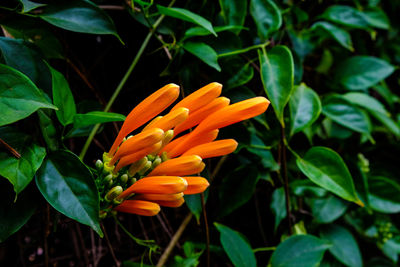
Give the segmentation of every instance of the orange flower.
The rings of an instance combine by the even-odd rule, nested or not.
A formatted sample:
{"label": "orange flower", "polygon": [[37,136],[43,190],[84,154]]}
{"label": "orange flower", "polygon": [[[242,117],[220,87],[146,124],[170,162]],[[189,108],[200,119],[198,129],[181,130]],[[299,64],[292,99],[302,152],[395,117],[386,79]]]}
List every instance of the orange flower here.
{"label": "orange flower", "polygon": [[195,174],[200,172],[204,169],[205,165],[202,161],[202,158],[196,155],[191,155],[187,156],[182,156],[178,158],[171,159],[164,162],[159,165],[152,171],[147,176],[162,175],[179,175],[179,176]]}
{"label": "orange flower", "polygon": [[172,84],[168,84],[157,91],[145,99],[130,112],[125,120],[124,124],[122,125],[121,129],[110,150],[109,155],[113,155],[122,141],[124,137],[157,115],[165,109],[176,100],[179,95],[179,86]]}
{"label": "orange flower", "polygon": [[189,155],[197,155],[204,159],[208,158],[221,156],[229,154],[236,150],[238,143],[233,139],[226,139],[224,140],[215,141],[208,143],[202,144],[191,148],[184,153],[183,152],[182,156]]}
{"label": "orange flower", "polygon": [[172,129],[172,128],[186,120],[189,114],[189,109],[181,107],[170,112],[165,116],[158,119],[159,117],[156,118],[157,120],[148,125],[145,129],[148,128],[159,128],[165,131]]}
{"label": "orange flower", "polygon": [[140,200],[155,201],[174,201],[179,199],[183,197],[184,195],[181,191],[180,193],[172,194],[139,194],[134,196],[134,199]]}
{"label": "orange flower", "polygon": [[161,206],[166,207],[174,207],[172,208],[180,207],[185,201],[183,197],[176,200],[168,201],[159,200],[153,202],[157,203]]}
{"label": "orange flower", "polygon": [[153,202],[146,201],[140,200],[125,200],[125,201],[121,203],[121,204],[114,208],[114,210],[127,213],[136,214],[144,216],[153,216],[159,213],[160,211],[160,206],[157,204]]}
{"label": "orange flower", "polygon": [[194,177],[183,177],[187,182],[188,183],[188,187],[187,188],[184,192],[185,195],[188,195],[201,193],[205,191],[209,185],[209,183],[205,178],[197,176],[192,176]]}

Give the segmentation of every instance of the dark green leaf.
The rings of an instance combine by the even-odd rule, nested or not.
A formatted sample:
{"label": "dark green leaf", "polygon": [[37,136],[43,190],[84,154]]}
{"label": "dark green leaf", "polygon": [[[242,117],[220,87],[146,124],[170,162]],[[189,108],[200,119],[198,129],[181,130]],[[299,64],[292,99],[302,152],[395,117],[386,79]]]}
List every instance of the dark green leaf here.
{"label": "dark green leaf", "polygon": [[182,47],[190,53],[197,57],[205,63],[218,71],[222,71],[218,63],[218,56],[214,49],[208,45],[204,43],[196,42],[185,42]]}
{"label": "dark green leaf", "polygon": [[321,112],[321,103],[318,96],[312,89],[308,87],[304,84],[299,85],[294,88],[293,94],[290,99],[289,103],[291,118],[291,135],[301,131],[305,128],[309,127],[319,116]]}
{"label": "dark green leaf", "polygon": [[[228,25],[236,25],[243,26],[244,24],[247,13],[247,0],[221,0],[219,1],[221,8],[221,14],[224,19],[225,23]],[[240,29],[234,32],[236,32],[237,35],[240,31]]]}
{"label": "dark green leaf", "polygon": [[38,172],[36,179],[36,183],[40,191],[45,198],[56,210],[73,219],[92,228],[101,236],[103,235],[99,223],[99,198],[97,189],[92,175],[88,168],[83,164],[77,156],[70,152],[66,151],[57,151],[49,155]]}
{"label": "dark green leaf", "polygon": [[236,56],[231,56],[223,59],[221,63],[222,67],[229,78],[223,87],[225,91],[241,86],[249,82],[253,78],[254,74],[253,66],[245,61],[241,58]]}
{"label": "dark green leaf", "polygon": [[390,23],[389,19],[382,9],[376,8],[372,8],[374,9],[368,9],[363,12],[364,18],[368,23],[371,27],[388,30],[390,27]]}
{"label": "dark green leaf", "polygon": [[22,13],[26,13],[31,11],[32,10],[42,6],[45,6],[45,4],[37,3],[27,0],[19,0],[23,7],[22,9]]}
{"label": "dark green leaf", "polygon": [[188,10],[181,8],[166,7],[158,5],[157,6],[157,7],[160,13],[164,15],[172,17],[186,21],[196,24],[204,28],[216,36],[218,36],[217,35],[214,30],[212,25],[209,21],[202,17]]}
{"label": "dark green leaf", "polygon": [[45,141],[48,147],[51,151],[54,151],[58,149],[59,145],[59,138],[57,134],[57,130],[54,125],[50,115],[49,112],[45,112],[44,110],[39,110],[37,114],[38,114],[40,126],[43,138]]}
{"label": "dark green leaf", "polygon": [[83,127],[99,123],[111,122],[116,121],[123,121],[127,118],[124,115],[116,113],[97,111],[94,111],[83,114],[76,114],[74,117],[74,127],[77,128]]}
{"label": "dark green leaf", "polygon": [[67,81],[61,73],[57,71],[49,65],[50,70],[52,75],[52,81],[53,101],[54,105],[58,107],[58,109],[56,112],[57,117],[63,126],[65,126],[72,123],[74,119],[74,115],[76,114],[76,109],[75,102]]}
{"label": "dark green leaf", "polygon": [[307,179],[302,179],[304,180],[297,180],[290,183],[290,187],[291,187],[293,192],[296,196],[305,197],[316,197],[320,198],[326,196],[328,192],[324,189],[318,186],[314,183]]}
{"label": "dark green leaf", "polygon": [[333,22],[353,28],[357,28],[368,29],[369,24],[364,17],[364,16],[361,11],[359,11],[353,7],[341,5],[334,5],[327,8],[322,15],[322,17]]}
{"label": "dark green leaf", "polygon": [[325,147],[312,147],[305,155],[303,158],[297,158],[297,165],[303,173],[305,175],[312,181],[320,186],[344,199],[354,202],[360,205],[364,204],[358,199],[353,182],[352,176],[342,158],[334,151]]}
{"label": "dark green leaf", "polygon": [[100,8],[89,0],[72,0],[68,1],[65,1],[49,4],[39,16],[44,20],[53,25],[70,31],[93,34],[111,34],[119,38],[114,25],[110,17]]}
{"label": "dark green leaf", "polygon": [[319,266],[319,265],[326,250],[330,247],[329,243],[310,235],[296,235],[290,237],[280,244],[276,249],[272,255],[271,260],[271,267],[282,267],[311,266]]}
{"label": "dark green leaf", "polygon": [[277,117],[281,124],[284,125],[283,116],[283,112],[285,107],[288,102],[293,90],[294,72],[294,65],[292,55],[288,48],[284,46],[276,46],[269,51],[268,54],[264,54],[259,50],[259,59],[261,67],[261,71],[260,71],[263,84],[265,91],[275,111]]}
{"label": "dark green leaf", "polygon": [[330,223],[334,221],[340,217],[347,211],[348,203],[334,196],[330,195],[328,197],[319,199],[310,199],[310,204],[313,216],[316,221],[320,223]]}
{"label": "dark green leaf", "polygon": [[241,235],[241,234],[222,224],[214,223],[217,229],[221,233],[220,240],[222,245],[230,260],[231,260],[235,267],[248,267],[257,266],[256,259],[251,247],[247,242]]}
{"label": "dark green leaf", "polygon": [[350,34],[346,31],[332,24],[327,22],[322,21],[316,23],[312,25],[311,29],[321,29],[332,37],[341,45],[347,49],[351,50],[349,51],[354,51]]}
{"label": "dark green leaf", "polygon": [[257,27],[258,35],[262,40],[267,40],[270,36],[270,34],[274,32],[280,28],[282,24],[282,19],[281,14],[279,9],[276,5],[272,0],[251,0],[250,5],[250,13],[253,18],[255,23]]}
{"label": "dark green leaf", "polygon": [[11,184],[13,184],[15,193],[18,195],[31,181],[41,165],[46,154],[46,150],[32,142],[31,137],[8,127],[0,128],[0,138],[21,154],[21,158],[17,158],[5,151],[0,151],[0,175],[9,180]]}
{"label": "dark green leaf", "polygon": [[0,126],[6,125],[22,119],[28,116],[40,108],[52,108],[57,108],[48,102],[43,95],[30,79],[20,72],[8,66],[0,64]]}
{"label": "dark green leaf", "polygon": [[275,190],[272,195],[272,198],[270,207],[272,212],[275,216],[275,221],[274,228],[275,232],[281,221],[287,216],[286,205],[285,195],[284,188],[282,187]]}
{"label": "dark green leaf", "polygon": [[322,112],[323,114],[337,123],[350,129],[357,132],[364,133],[369,135],[371,131],[371,123],[367,114],[358,108],[354,106],[343,98],[339,96],[332,96],[325,99],[324,98]]}
{"label": "dark green leaf", "polygon": [[383,80],[392,74],[394,70],[394,67],[385,61],[379,58],[368,56],[355,56],[348,59],[343,62],[338,66],[335,79],[348,89],[351,90],[363,90],[373,86],[379,82]]}
{"label": "dark green leaf", "polygon": [[396,213],[400,212],[400,185],[393,180],[394,179],[390,179],[383,177],[378,176],[376,177],[371,177],[368,179],[369,191],[370,191],[368,196],[370,207],[375,210],[379,212],[386,213]]}
{"label": "dark green leaf", "polygon": [[329,252],[333,254],[336,258],[338,260],[345,265],[351,267],[362,267],[363,265],[360,251],[357,243],[352,234],[345,228],[341,226],[332,224],[325,227],[321,232],[321,237],[324,239],[329,241],[333,245],[329,248]]}
{"label": "dark green leaf", "polygon": [[[194,27],[187,30],[184,35],[184,38],[188,38],[196,36],[205,36],[213,34],[204,28],[200,27]],[[238,30],[247,29],[246,27],[234,25],[228,25],[226,26],[218,26],[214,27],[214,31],[217,33],[227,31],[237,32]]]}

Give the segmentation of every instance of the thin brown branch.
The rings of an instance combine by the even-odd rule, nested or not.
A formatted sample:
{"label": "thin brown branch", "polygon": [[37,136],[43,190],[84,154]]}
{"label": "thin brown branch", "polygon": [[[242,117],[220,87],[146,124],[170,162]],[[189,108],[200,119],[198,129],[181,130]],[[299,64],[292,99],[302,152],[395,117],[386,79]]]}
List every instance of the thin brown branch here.
{"label": "thin brown branch", "polygon": [[289,230],[289,234],[291,235],[293,234],[292,225],[292,215],[290,207],[290,206],[289,185],[287,171],[286,147],[284,142],[286,138],[285,135],[285,131],[284,127],[281,126],[281,142],[280,146],[281,152],[281,167],[283,175],[283,181],[285,194],[286,206],[287,215],[287,219]]}
{"label": "thin brown branch", "polygon": [[208,222],[207,215],[205,207],[205,203],[204,192],[203,192],[200,194],[201,198],[201,202],[203,214],[204,221],[206,233],[206,242],[207,260],[207,267],[210,267],[210,240],[209,227]]}
{"label": "thin brown branch", "polygon": [[5,141],[0,138],[0,142],[11,154],[18,159],[21,158],[20,152],[19,154],[14,148],[13,148],[5,142]]}
{"label": "thin brown branch", "polygon": [[106,230],[103,224],[101,222],[100,226],[101,225],[102,230],[104,234],[105,239],[110,252],[114,261],[114,262],[116,265],[118,267],[120,266],[120,263],[116,257],[115,253],[114,252],[113,248],[108,237]]}

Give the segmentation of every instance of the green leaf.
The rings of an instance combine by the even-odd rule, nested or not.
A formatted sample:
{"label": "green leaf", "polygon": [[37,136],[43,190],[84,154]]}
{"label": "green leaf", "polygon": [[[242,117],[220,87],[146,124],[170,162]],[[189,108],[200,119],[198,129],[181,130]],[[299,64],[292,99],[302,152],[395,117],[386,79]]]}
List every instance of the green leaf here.
{"label": "green leaf", "polygon": [[218,63],[218,56],[214,49],[208,45],[204,43],[198,42],[186,42],[183,44],[183,48],[190,53],[197,57],[205,63],[218,71],[222,71]]}
{"label": "green leaf", "polygon": [[14,186],[14,190],[17,195],[30,183],[39,167],[40,167],[46,154],[46,150],[32,142],[30,136],[17,131],[9,127],[0,128],[0,138],[2,139],[19,153],[22,157],[18,158],[3,150],[0,151],[0,175],[7,179]]}
{"label": "green leaf", "polygon": [[337,95],[329,97],[323,101],[322,113],[326,116],[331,119],[337,123],[350,129],[357,132],[364,133],[369,135],[371,131],[371,124],[368,115],[364,112],[358,108],[354,106],[343,98]]}
{"label": "green leaf", "polygon": [[[227,25],[236,25],[243,26],[244,24],[247,13],[247,0],[219,0],[219,1],[221,8],[221,14],[224,20]],[[240,32],[240,29],[234,32],[237,34],[241,33]]]}
{"label": "green leaf", "polygon": [[388,30],[390,27],[390,23],[389,19],[383,10],[378,8],[374,8],[372,9],[368,9],[363,11],[364,18],[368,23],[371,27]]}
{"label": "green leaf", "polygon": [[99,198],[97,189],[92,175],[88,168],[83,164],[77,156],[70,152],[66,151],[57,151],[49,155],[38,172],[36,179],[36,183],[40,191],[46,200],[57,210],[63,214],[81,223],[89,226],[101,236],[103,236],[99,223]]}
{"label": "green leaf", "polygon": [[348,202],[346,202],[330,194],[327,198],[313,199],[309,200],[313,216],[315,220],[319,223],[330,223],[334,221],[343,215],[346,211],[348,206]]}
{"label": "green leaf", "polygon": [[[259,178],[259,174],[256,167],[252,165],[243,165],[234,171],[227,175],[222,182],[221,186],[219,190],[220,207],[219,216],[222,217],[229,214],[235,210],[249,201],[254,191]],[[244,176],[247,179],[243,179]]]}
{"label": "green leaf", "polygon": [[251,247],[247,242],[241,235],[241,234],[235,231],[228,227],[218,223],[214,223],[217,229],[221,233],[220,240],[222,245],[230,260],[231,260],[235,267],[248,267],[257,266],[256,259]]}
{"label": "green leaf", "polygon": [[224,90],[225,92],[232,89],[243,85],[247,83],[252,79],[254,75],[254,70],[252,65],[251,67],[251,63],[247,62],[242,58],[238,56],[231,56],[222,58],[220,62],[223,69],[224,69],[224,73],[227,78],[227,80],[224,85]]}
{"label": "green leaf", "polygon": [[268,54],[263,53],[259,50],[259,59],[261,67],[260,71],[264,89],[275,111],[277,117],[281,124],[284,125],[283,114],[284,109],[292,93],[294,78],[294,66],[292,54],[288,48],[284,46],[276,46],[270,50]]}
{"label": "green leaf", "polygon": [[48,146],[49,150],[54,151],[58,149],[59,145],[59,138],[57,134],[57,130],[55,127],[51,118],[51,114],[47,113],[43,110],[39,110],[37,114],[38,114],[40,127],[42,134],[43,138]]}
{"label": "green leaf", "polygon": [[119,121],[123,121],[127,118],[124,115],[116,113],[108,112],[97,111],[94,111],[83,114],[75,114],[74,119],[74,128],[78,128],[96,124],[101,123]]}
{"label": "green leaf", "polygon": [[297,158],[296,163],[299,168],[309,179],[323,188],[337,195],[342,198],[360,205],[363,205],[357,196],[351,175],[346,165],[340,155],[328,148],[324,147],[313,147],[307,151],[307,152],[303,158]]}
{"label": "green leaf", "polygon": [[58,109],[56,112],[57,117],[62,125],[65,126],[72,123],[76,112],[76,108],[74,99],[68,83],[64,77],[61,73],[57,71],[49,65],[48,65],[52,75],[52,83],[53,101],[54,105],[58,107]]}
{"label": "green leaf", "polygon": [[172,17],[198,25],[204,28],[214,35],[217,36],[217,35],[214,30],[212,24],[207,20],[201,16],[194,13],[188,10],[181,8],[165,7],[160,5],[156,5],[160,13],[164,15]]}
{"label": "green leaf", "polygon": [[322,21],[321,21],[312,25],[311,29],[321,29],[332,37],[341,45],[347,49],[351,51],[354,51],[350,34],[346,31],[330,23]]}
{"label": "green leaf", "polygon": [[27,0],[19,0],[23,7],[22,9],[22,13],[26,13],[31,11],[39,7],[45,6],[47,4],[37,3]]}
{"label": "green leaf", "polygon": [[348,59],[343,62],[338,66],[335,79],[341,84],[345,87],[350,90],[364,90],[375,85],[376,84],[391,75],[395,69],[394,67],[385,61],[379,58],[368,56],[355,56]]}
{"label": "green leaf", "polygon": [[5,241],[8,237],[18,231],[22,226],[26,224],[30,217],[34,214],[38,201],[30,195],[25,191],[19,195],[16,202],[13,201],[13,197],[8,187],[0,182],[1,189],[0,198],[0,243]]}
{"label": "green leaf", "polygon": [[322,15],[322,17],[338,24],[347,26],[352,28],[356,28],[367,29],[369,24],[366,20],[362,12],[354,8],[349,6],[339,5],[334,5],[327,8]]}
{"label": "green leaf", "polygon": [[87,0],[71,0],[69,1],[65,1],[49,4],[48,4],[39,17],[51,24],[57,27],[65,29],[70,31],[93,34],[110,34],[115,35],[119,40],[120,38],[117,33],[112,20],[105,12],[92,2]]}
{"label": "green leaf", "polygon": [[[34,45],[29,42],[21,40],[17,40],[10,38],[0,37],[0,49],[4,58],[6,64],[11,67],[21,72],[30,78],[35,85],[49,93],[51,86],[50,74],[48,69],[40,54],[36,51]],[[37,34],[40,32],[36,32]]]}
{"label": "green leaf", "polygon": [[351,267],[362,267],[363,265],[360,250],[356,241],[351,233],[345,228],[341,226],[332,224],[323,228],[321,232],[321,237],[329,242],[333,245],[329,248],[329,252],[338,260],[345,265]]}
{"label": "green leaf", "polygon": [[281,243],[279,245],[276,249],[272,255],[271,260],[271,267],[285,267],[308,266],[318,266],[321,261],[326,250],[330,247],[329,243],[310,235],[296,235],[290,237]]}
{"label": "green leaf", "polygon": [[30,79],[20,72],[12,68],[0,63],[0,126],[6,125],[27,117],[40,108],[49,108],[56,109],[56,107],[49,103],[38,88],[34,85]]}
{"label": "green leaf", "polygon": [[396,213],[400,212],[400,185],[392,179],[387,178],[378,176],[368,177],[368,181],[369,193],[368,198],[370,206],[373,210],[384,213]]}
{"label": "green leaf", "polygon": [[274,32],[280,28],[282,24],[282,19],[281,14],[279,9],[276,5],[273,0],[250,0],[250,13],[253,18],[256,25],[259,37],[263,40],[267,40],[270,36],[270,34]]}
{"label": "green leaf", "polygon": [[[184,37],[184,38],[188,38],[198,36],[204,36],[211,35],[212,33],[205,29],[201,27],[192,27],[185,32]],[[214,27],[214,31],[217,33],[227,31],[237,32],[238,30],[249,29],[247,28],[242,26],[234,25],[229,25],[225,26],[218,26]]]}
{"label": "green leaf", "polygon": [[275,190],[272,195],[272,198],[270,206],[272,212],[275,216],[274,231],[276,231],[281,221],[287,216],[286,205],[285,195],[284,188],[282,187]]}
{"label": "green leaf", "polygon": [[299,86],[295,87],[292,95],[289,101],[290,112],[291,124],[291,135],[301,131],[309,126],[316,121],[320,114],[322,109],[320,100],[318,95],[312,89],[308,87],[304,83]]}

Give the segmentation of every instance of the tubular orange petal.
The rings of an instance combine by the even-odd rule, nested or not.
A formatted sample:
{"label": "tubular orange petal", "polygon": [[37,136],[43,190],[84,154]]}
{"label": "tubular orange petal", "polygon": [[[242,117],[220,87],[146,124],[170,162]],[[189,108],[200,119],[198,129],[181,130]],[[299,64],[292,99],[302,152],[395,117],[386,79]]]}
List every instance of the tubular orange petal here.
{"label": "tubular orange petal", "polygon": [[154,144],[150,146],[148,146],[137,152],[132,154],[130,154],[121,158],[118,163],[114,170],[115,174],[116,173],[123,167],[133,163],[139,160],[145,156],[149,154],[151,154],[160,149],[162,145],[162,141],[159,142]]}
{"label": "tubular orange petal", "polygon": [[156,116],[176,100],[179,95],[179,87],[175,84],[168,84],[155,92],[144,100],[131,111],[128,115],[122,127],[109,152],[110,156],[114,155],[115,152],[125,136],[139,127],[151,119]]}
{"label": "tubular orange petal", "polygon": [[197,125],[198,124],[208,116],[213,113],[223,108],[224,107],[229,105],[230,101],[228,98],[224,97],[218,97],[208,104],[201,108],[195,111],[190,113],[187,119],[180,124],[175,127],[174,130],[175,135],[176,135],[184,131]]}
{"label": "tubular orange petal", "polygon": [[185,201],[183,197],[180,198],[176,200],[168,201],[159,200],[155,201],[153,201],[161,206],[166,207],[170,207],[174,208],[182,206],[182,205]]}
{"label": "tubular orange petal", "polygon": [[121,204],[114,208],[114,210],[121,212],[135,214],[145,216],[153,216],[159,213],[160,211],[160,206],[157,204],[152,202],[140,200],[126,200],[121,203]]}
{"label": "tubular orange petal", "polygon": [[155,176],[143,178],[139,180],[120,194],[118,198],[122,199],[128,196],[133,193],[142,194],[175,194],[183,192],[187,188],[187,184],[186,180],[180,177],[176,176]]}
{"label": "tubular orange petal", "polygon": [[124,142],[122,144],[117,151],[111,160],[109,164],[114,165],[116,161],[122,157],[135,153],[145,148],[161,141],[164,137],[164,131],[159,128],[152,128],[133,136]]}
{"label": "tubular orange petal", "polygon": [[236,150],[238,143],[233,139],[225,139],[203,144],[193,147],[182,154],[182,156],[189,155],[197,155],[204,159],[208,158],[221,156],[229,154]]}
{"label": "tubular orange petal", "polygon": [[171,109],[172,111],[178,108],[183,107],[187,108],[192,112],[211,102],[214,99],[220,95],[222,90],[222,85],[216,82],[213,82],[197,90],[191,94],[189,95],[179,102]]}
{"label": "tubular orange petal", "polygon": [[174,201],[179,199],[183,197],[184,194],[181,192],[182,193],[172,194],[139,194],[134,196],[134,199],[140,200],[155,201]]}
{"label": "tubular orange petal", "polygon": [[172,129],[172,128],[186,120],[189,114],[189,109],[181,107],[172,111],[165,116],[160,119],[152,124],[150,128],[159,128],[165,131]]}
{"label": "tubular orange petal", "polygon": [[[220,130],[216,129],[211,131],[210,131],[203,134],[202,135],[198,135],[189,142],[185,143],[185,139],[189,138],[192,133],[187,134],[181,137],[174,140],[166,146],[165,147],[161,152],[165,151],[167,152],[169,157],[172,158],[182,154],[183,153],[193,147],[201,144],[208,143],[216,139]],[[183,145],[185,146],[180,146],[181,143],[185,144]],[[177,147],[180,149],[175,149]]]}
{"label": "tubular orange petal", "polygon": [[197,138],[207,132],[211,130],[221,128],[241,121],[247,119],[257,116],[265,112],[268,107],[270,102],[266,98],[262,97],[256,97],[236,103],[223,108],[216,112],[215,112],[202,121],[190,134],[188,138],[185,138],[185,140],[171,150],[168,154],[175,155],[180,155],[184,147],[188,147],[192,140]]}
{"label": "tubular orange petal", "polygon": [[162,118],[164,117],[162,116],[158,116],[156,117],[147,124],[142,130],[142,132],[147,130],[153,128],[152,126]]}
{"label": "tubular orange petal", "polygon": [[188,155],[190,156],[185,156],[168,160],[162,163],[150,172],[147,176],[164,175],[178,175],[178,176],[194,174],[199,172],[203,170],[205,166],[202,166],[202,158],[196,155]]}
{"label": "tubular orange petal", "polygon": [[191,177],[182,177],[188,182],[188,186],[186,190],[184,192],[185,195],[188,195],[201,193],[205,191],[209,185],[209,183],[206,178],[195,176]]}

